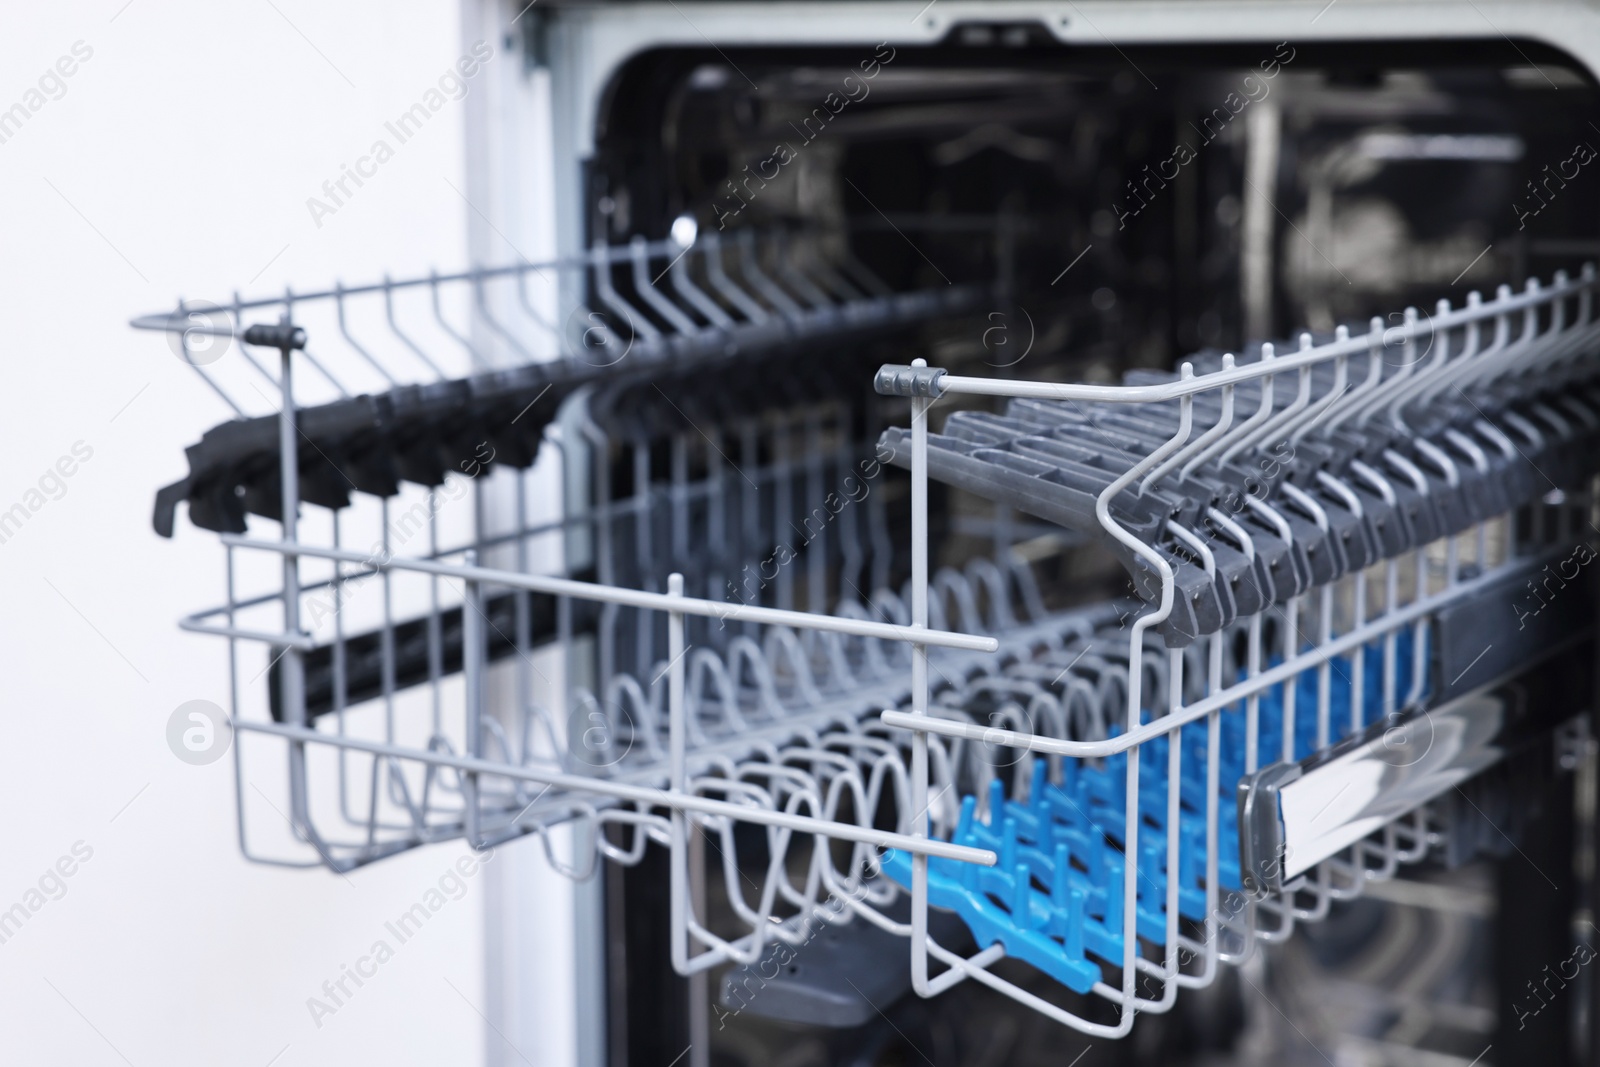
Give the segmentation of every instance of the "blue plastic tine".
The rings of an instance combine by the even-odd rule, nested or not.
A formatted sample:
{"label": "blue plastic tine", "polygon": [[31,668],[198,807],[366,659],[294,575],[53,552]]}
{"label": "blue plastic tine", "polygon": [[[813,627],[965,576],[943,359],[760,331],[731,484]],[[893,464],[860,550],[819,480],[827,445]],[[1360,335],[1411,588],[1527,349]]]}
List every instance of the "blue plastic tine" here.
{"label": "blue plastic tine", "polygon": [[1011,908],[1013,920],[1020,929],[1028,929],[1034,926],[1031,902],[1030,872],[1025,864],[1017,864],[1012,867],[1012,891]]}
{"label": "blue plastic tine", "polygon": [[1067,906],[1068,917],[1065,934],[1064,946],[1066,954],[1070,959],[1077,960],[1084,958],[1084,929],[1086,896],[1083,891],[1074,888],[1070,890]]}
{"label": "blue plastic tine", "polygon": [[1066,843],[1057,843],[1054,849],[1054,869],[1052,883],[1052,902],[1057,908],[1066,907],[1071,893],[1069,851]]}
{"label": "blue plastic tine", "polygon": [[973,828],[977,798],[969,794],[962,798],[954,840],[958,843],[966,843],[973,834]]}

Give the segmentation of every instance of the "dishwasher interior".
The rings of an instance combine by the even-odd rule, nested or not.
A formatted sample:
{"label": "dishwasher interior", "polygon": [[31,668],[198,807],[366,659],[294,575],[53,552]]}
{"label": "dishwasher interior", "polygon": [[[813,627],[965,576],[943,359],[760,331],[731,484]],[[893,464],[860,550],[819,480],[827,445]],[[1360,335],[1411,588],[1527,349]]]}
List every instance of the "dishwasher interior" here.
{"label": "dishwasher interior", "polygon": [[[477,849],[538,835],[553,868],[601,884],[603,1062],[716,1064],[1581,1063],[1592,1046],[1592,539],[1600,399],[1595,291],[1594,80],[1577,61],[1530,41],[1064,46],[1043,22],[965,20],[932,44],[665,45],[633,53],[609,74],[578,185],[582,243],[564,256],[167,310],[134,323],[163,333],[234,414],[188,450],[190,476],[157,494],[155,527],[172,537],[178,508],[224,543],[226,601],[182,623],[229,646],[239,767],[282,780],[271,804],[239,790],[241,844],[254,859],[346,871],[428,843],[463,837]],[[517,25],[528,64],[546,63],[564,12],[555,7]]]}

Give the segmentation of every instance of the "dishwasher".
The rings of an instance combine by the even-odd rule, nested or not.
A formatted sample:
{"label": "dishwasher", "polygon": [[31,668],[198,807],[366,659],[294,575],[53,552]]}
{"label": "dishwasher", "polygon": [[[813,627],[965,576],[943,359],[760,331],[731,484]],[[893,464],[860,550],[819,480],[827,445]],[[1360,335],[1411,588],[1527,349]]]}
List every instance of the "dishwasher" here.
{"label": "dishwasher", "polygon": [[[510,877],[487,926],[490,1061],[600,1065],[1025,1064],[1498,1064],[1594,1062],[1595,614],[1595,480],[1600,471],[1600,203],[1593,174],[1600,12],[1581,2],[817,2],[467,3],[462,40],[493,74],[467,103],[468,266],[175,308],[141,316],[213,389],[221,422],[187,449],[188,477],[156,493],[154,527],[171,538],[181,518],[221,540],[221,593],[180,625],[228,649],[240,846],[252,860],[341,873],[434,843],[461,840],[485,857],[535,854],[547,878]],[[559,963],[564,1022],[508,976]],[[545,922],[571,935],[572,960],[532,959],[526,927]]]}

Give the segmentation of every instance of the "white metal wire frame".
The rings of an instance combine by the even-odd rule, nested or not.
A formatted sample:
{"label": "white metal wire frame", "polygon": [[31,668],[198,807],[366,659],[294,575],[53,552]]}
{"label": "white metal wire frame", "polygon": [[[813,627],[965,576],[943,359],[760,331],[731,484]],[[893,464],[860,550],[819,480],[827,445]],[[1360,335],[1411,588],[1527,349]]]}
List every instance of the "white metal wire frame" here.
{"label": "white metal wire frame", "polygon": [[[1240,963],[1258,940],[1280,940],[1300,921],[1321,918],[1331,899],[1357,893],[1365,880],[1391,876],[1399,863],[1420,860],[1431,844],[1425,813],[1384,829],[1381,842],[1363,842],[1347,861],[1324,863],[1313,877],[1292,883],[1277,900],[1242,899],[1219,911],[1217,857],[1219,719],[1224,709],[1243,702],[1247,719],[1246,773],[1261,765],[1255,742],[1260,700],[1265,690],[1282,684],[1285,719],[1294,721],[1294,682],[1304,672],[1317,672],[1319,747],[1329,744],[1329,672],[1332,659],[1381,640],[1384,680],[1382,716],[1392,715],[1398,706],[1397,640],[1409,639],[1421,653],[1429,624],[1441,609],[1499,578],[1511,554],[1514,525],[1503,515],[1431,550],[1442,562],[1443,582],[1429,582],[1429,545],[1283,605],[1281,663],[1263,667],[1262,613],[1240,621],[1249,641],[1243,679],[1229,683],[1222,668],[1225,648],[1237,629],[1210,637],[1204,697],[1185,699],[1185,654],[1171,650],[1166,708],[1152,711],[1143,698],[1144,670],[1127,670],[1124,730],[1116,736],[1085,741],[939,719],[919,709],[884,712],[882,722],[915,731],[911,802],[917,808],[929,799],[925,737],[959,738],[1082,761],[1127,754],[1121,984],[1097,983],[1093,991],[1120,1008],[1116,1024],[1098,1023],[1047,1001],[992,973],[993,950],[964,959],[927,935],[928,859],[912,855],[912,972],[916,991],[928,997],[965,978],[974,978],[1068,1025],[1095,1036],[1117,1038],[1130,1032],[1136,1013],[1170,1009],[1179,988],[1210,983],[1219,959]],[[1103,528],[1161,576],[1160,600],[1128,627],[1129,664],[1141,664],[1149,631],[1168,617],[1175,597],[1172,561],[1122,527],[1110,512],[1110,501],[1136,483],[1149,485],[1193,460],[1237,446],[1266,451],[1297,433],[1313,415],[1329,426],[1381,418],[1403,426],[1408,405],[1450,390],[1508,379],[1551,383],[1594,354],[1600,330],[1591,313],[1595,271],[1587,267],[1578,281],[1559,275],[1548,289],[1531,280],[1520,295],[1503,286],[1493,301],[1453,310],[1445,301],[1423,322],[1411,311],[1400,331],[1386,331],[1375,318],[1371,334],[1317,345],[1305,334],[1298,353],[1275,359],[1269,346],[1260,361],[1196,376],[1186,363],[1177,382],[1138,387],[1005,381],[945,375],[937,380],[941,395],[969,395],[1107,404],[1179,403],[1179,428],[1172,438],[1113,481],[1098,497],[1096,515]],[[1139,749],[1198,720],[1208,729],[1207,855],[1204,941],[1179,933],[1178,877],[1166,878],[1166,939],[1143,954],[1135,928],[1140,850]],[[914,537],[926,536],[927,396],[911,398]],[[1307,411],[1312,368],[1332,363],[1343,386],[1349,358],[1369,355],[1366,380],[1331,392],[1322,412]],[[1178,810],[1183,747],[1168,744],[1166,870],[1179,870]],[[1257,415],[1234,424],[1232,389],[1249,380],[1263,383]],[[926,624],[926,555],[914,556],[913,624]],[[1208,392],[1222,397],[1218,422],[1196,434],[1194,399]],[[1271,383],[1287,373],[1299,380],[1300,394],[1287,410],[1273,411]],[[1461,581],[1460,543],[1476,545],[1477,577]],[[1351,686],[1354,729],[1367,724],[1359,672]],[[1397,343],[1408,350],[1396,373],[1386,375],[1381,350]],[[1217,936],[1224,926],[1240,935],[1238,949],[1225,948]],[[1140,975],[1159,983],[1159,996],[1139,995]],[[1574,397],[1575,416],[1594,426],[1595,413]],[[1276,918],[1271,930],[1257,926],[1258,911]],[[1316,635],[1307,651],[1301,618]],[[931,976],[929,957],[949,968]],[[1411,590],[1402,590],[1401,575],[1411,572]],[[1207,559],[1204,543],[1195,538],[1193,549]],[[1369,606],[1369,583],[1382,591]],[[926,815],[912,832],[928,833]],[[1286,751],[1295,733],[1284,729]],[[1335,614],[1345,617],[1335,637]]]}
{"label": "white metal wire frame", "polygon": [[[1064,385],[943,376],[942,393],[1107,404],[1177,403],[1180,431],[1101,493],[1096,511],[1103,528],[1162,577],[1155,608],[1131,614],[1123,604],[1064,614],[1047,613],[1027,578],[985,563],[929,574],[927,396],[911,399],[911,578],[907,591],[875,590],[871,602],[829,616],[687,597],[676,574],[663,594],[550,577],[478,564],[480,545],[411,555],[362,553],[300,536],[291,352],[281,362],[284,522],[280,541],[227,535],[228,604],[186,619],[185,627],[226,637],[236,659],[243,644],[265,645],[280,661],[280,719],[246,709],[235,690],[241,843],[248,853],[243,741],[275,738],[287,749],[289,824],[319,862],[341,871],[415,845],[461,835],[479,849],[524,834],[542,835],[553,864],[571,877],[588,877],[598,860],[636,864],[652,841],[671,850],[672,962],[683,975],[756,960],[773,940],[799,944],[813,921],[864,921],[908,939],[913,986],[926,997],[973,978],[1075,1029],[1110,1038],[1127,1034],[1137,1013],[1167,1011],[1180,989],[1211,983],[1221,963],[1245,960],[1259,941],[1278,941],[1341,898],[1423,856],[1438,838],[1421,811],[1268,898],[1224,894],[1218,885],[1219,757],[1221,716],[1244,705],[1247,772],[1276,758],[1256,745],[1261,695],[1280,685],[1291,722],[1296,678],[1316,675],[1319,747],[1344,733],[1328,716],[1334,658],[1377,641],[1384,647],[1382,708],[1363,709],[1360,678],[1352,688],[1353,728],[1393,713],[1419,681],[1396,677],[1398,642],[1422,649],[1434,616],[1504,573],[1515,552],[1506,516],[1243,620],[1186,650],[1162,650],[1150,633],[1171,612],[1175,581],[1169,559],[1117,525],[1109,503],[1138,480],[1158,480],[1207,450],[1269,447],[1298,424],[1272,418],[1270,382],[1287,374],[1305,387],[1314,366],[1345,363],[1389,342],[1427,350],[1386,378],[1381,368],[1330,401],[1323,424],[1405,416],[1407,405],[1453,387],[1511,377],[1553,379],[1593,352],[1600,330],[1591,315],[1592,274],[1408,320],[1401,334],[1303,342],[1300,352],[1154,386]],[[993,972],[1000,945],[964,958],[929,935],[928,856],[993,866],[996,852],[951,843],[962,783],[994,777],[994,764],[1101,760],[1126,752],[1122,957],[1092,992],[1119,1009],[1112,1025],[1023,989]],[[393,700],[314,719],[307,716],[301,657],[314,644],[302,617],[307,595],[328,588],[339,605],[363,587],[391,588],[424,583],[461,608],[464,650],[457,712],[441,711],[438,681],[429,725],[410,739]],[[613,676],[598,694],[572,691],[568,709],[520,704],[510,724],[488,704],[485,597],[506,592],[612,604],[666,616],[668,655],[648,677]],[[1202,932],[1179,925],[1177,877],[1167,878],[1165,940],[1141,939],[1135,929],[1140,858],[1140,748],[1195,721],[1208,727],[1206,913]],[[724,888],[738,931],[712,930],[690,852],[696,834],[720,844]],[[586,764],[570,760],[574,710],[593,709],[605,752],[625,738],[627,753]],[[277,588],[253,598],[234,595],[236,556],[262,554],[281,563]],[[910,921],[890,917],[902,889],[878,874],[878,849],[911,853]],[[770,858],[759,882],[740,866],[734,823],[764,825]],[[689,641],[691,626],[749,622],[765,629],[720,654]],[[1077,708],[1026,677],[1039,664],[1058,666],[1070,689],[1097,693]],[[1000,714],[979,722],[964,700],[983,686],[1013,693]],[[1232,424],[1232,388],[1262,381],[1263,412]],[[1168,827],[1177,827],[1183,746],[1167,746]],[[1195,434],[1194,400],[1209,391],[1223,396],[1223,420]],[[1094,662],[1116,683],[1095,688],[1079,664]],[[576,827],[566,856],[550,831],[561,824]],[[281,608],[281,621],[247,626],[244,616]],[[1176,829],[1165,842],[1167,870],[1179,869]],[[1282,648],[1263,648],[1264,626],[1275,621]],[[1462,571],[1461,545],[1474,551],[1472,575]],[[328,577],[306,582],[301,569],[316,564]],[[1241,635],[1248,654],[1237,664],[1231,647]],[[1110,642],[1125,642],[1126,656],[1107,656]],[[329,809],[343,829],[324,829]]]}
{"label": "white metal wire frame", "polygon": [[[180,299],[175,309],[134,318],[133,328],[167,333],[176,353],[235,414],[243,417],[275,404],[282,387],[271,366],[243,343],[248,317],[277,315],[307,330],[313,341],[302,353],[298,402],[304,406],[417,383],[439,382],[490,369],[566,360],[598,369],[665,356],[677,341],[755,342],[783,336],[803,337],[825,326],[868,326],[957,306],[972,286],[895,293],[850,254],[839,233],[746,230],[725,235],[705,234],[685,242],[636,238],[625,245],[597,244],[586,254],[542,261],[478,266],[471,269],[301,291],[286,287],[282,295],[247,300],[235,292],[227,303]],[[221,359],[236,350],[240,359]]]}

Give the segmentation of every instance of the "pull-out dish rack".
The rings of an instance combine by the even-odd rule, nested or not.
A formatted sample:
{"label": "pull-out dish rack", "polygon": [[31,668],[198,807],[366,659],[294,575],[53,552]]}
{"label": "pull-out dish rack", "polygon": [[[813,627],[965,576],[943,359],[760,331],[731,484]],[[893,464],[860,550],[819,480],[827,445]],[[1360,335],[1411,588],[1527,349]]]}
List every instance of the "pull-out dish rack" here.
{"label": "pull-out dish rack", "polygon": [[[1529,597],[1586,538],[1600,416],[1592,270],[1353,335],[1303,336],[1296,351],[1195,357],[1174,374],[1135,373],[1122,384],[1073,385],[958,375],[915,362],[878,371],[877,393],[910,400],[907,427],[878,427],[868,409],[807,392],[807,376],[873,378],[860,360],[815,355],[874,324],[902,329],[984,307],[981,286],[891,294],[822,233],[598,248],[588,257],[150,315],[134,324],[170,332],[188,361],[208,337],[239,345],[240,366],[195,367],[240,414],[189,450],[190,475],[158,498],[156,527],[170,535],[178,502],[225,547],[227,601],[182,623],[229,642],[241,844],[252,858],[345,871],[422,844],[462,837],[476,849],[537,833],[554,867],[573,878],[668,850],[672,965],[685,976],[724,968],[723,1010],[740,1010],[750,975],[795,957],[824,921],[894,943],[909,984],[926,997],[972,979],[1092,1036],[1117,1037],[1219,973],[1407,864],[1476,838],[1473,795],[1497,770],[1561,760],[1591,621],[1580,598]],[[1017,512],[1108,550],[1129,573],[1130,595],[1083,607],[1049,603],[1014,545],[952,565],[936,557],[929,497],[944,484],[993,502],[1010,530]],[[290,854],[260,852],[245,773],[273,745],[285,752]],[[428,298],[435,334],[456,347],[457,374],[394,311],[404,296]],[[833,1010],[799,979],[764,1007],[815,1021]],[[279,409],[251,418],[223,370],[264,380]],[[684,410],[678,384],[714,375],[723,387],[716,411]],[[1005,399],[1004,411],[952,410],[932,433],[934,404],[957,396]],[[1473,617],[1510,612],[1492,647],[1474,647]],[[382,335],[352,326],[362,300],[387,320]],[[1501,683],[1532,662],[1543,669],[1514,699]],[[323,379],[324,402],[304,403],[303,365]],[[1045,984],[1005,977],[1004,959],[1029,963]],[[251,533],[250,515],[281,524],[277,540]],[[631,483],[612,478],[617,455],[633,465]],[[785,388],[798,414],[768,411]]]}

